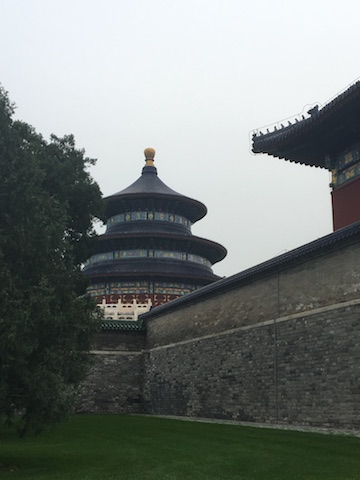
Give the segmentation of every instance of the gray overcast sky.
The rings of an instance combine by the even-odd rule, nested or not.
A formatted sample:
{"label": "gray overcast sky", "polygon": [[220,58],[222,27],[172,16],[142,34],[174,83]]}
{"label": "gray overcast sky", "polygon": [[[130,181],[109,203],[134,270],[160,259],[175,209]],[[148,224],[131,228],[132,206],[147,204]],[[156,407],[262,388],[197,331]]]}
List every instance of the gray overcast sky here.
{"label": "gray overcast sky", "polygon": [[360,4],[359,0],[304,0],[297,2],[290,0],[102,0],[0,0],[0,81],[17,105],[17,117],[31,124],[47,139],[52,132],[58,135],[74,133],[79,148],[85,148],[87,155],[99,160],[92,173],[106,196],[126,187],[139,177],[144,162],[143,149],[149,146],[156,148],[155,162],[160,177],[168,186],[207,205],[209,214],[193,228],[193,233],[222,243],[228,250],[228,257],[213,268],[216,274],[228,276],[331,232],[331,216],[330,177],[327,171],[294,164],[262,155],[252,156],[250,149],[252,130],[306,111],[316,102],[322,106],[360,76],[359,62],[360,36],[359,30]]}

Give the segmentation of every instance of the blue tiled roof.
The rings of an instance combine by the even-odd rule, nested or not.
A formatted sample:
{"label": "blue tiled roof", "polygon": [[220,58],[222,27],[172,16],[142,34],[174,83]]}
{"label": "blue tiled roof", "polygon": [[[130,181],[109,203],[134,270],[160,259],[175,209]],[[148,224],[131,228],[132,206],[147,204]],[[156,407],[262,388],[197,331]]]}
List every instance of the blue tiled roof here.
{"label": "blue tiled roof", "polygon": [[145,166],[142,170],[142,175],[135,182],[125,189],[105,198],[109,209],[112,202],[123,201],[126,199],[138,199],[151,197],[153,199],[159,199],[164,198],[180,204],[187,210],[187,216],[191,221],[193,223],[205,216],[207,212],[207,208],[202,202],[183,195],[169,188],[157,175],[157,170],[155,167]]}

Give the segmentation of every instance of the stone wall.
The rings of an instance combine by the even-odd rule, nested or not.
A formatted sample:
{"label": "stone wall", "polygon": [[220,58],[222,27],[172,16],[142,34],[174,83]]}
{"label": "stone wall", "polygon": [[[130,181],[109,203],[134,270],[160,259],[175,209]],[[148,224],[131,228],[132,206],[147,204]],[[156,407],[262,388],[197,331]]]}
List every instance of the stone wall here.
{"label": "stone wall", "polygon": [[145,344],[145,334],[140,332],[125,332],[109,331],[97,334],[94,340],[92,353],[93,357],[93,363],[86,381],[82,384],[81,395],[77,408],[77,413],[142,413],[143,356],[143,351]]}
{"label": "stone wall", "polygon": [[353,301],[333,309],[323,309],[310,315],[280,322],[276,326],[276,379],[278,420],[282,422],[330,427],[349,428],[360,429],[360,301]]}
{"label": "stone wall", "polygon": [[312,250],[266,269],[240,277],[225,287],[214,288],[211,295],[199,293],[161,310],[156,309],[147,316],[147,347],[144,383],[144,407],[148,413],[234,419],[247,421],[350,428],[360,429],[360,240],[342,239],[334,245]]}
{"label": "stone wall", "polygon": [[356,429],[360,429],[360,225],[344,230],[229,278],[217,282],[153,310],[140,318],[148,330],[126,331],[104,331],[96,336],[93,347],[94,364],[84,385],[78,411],[100,413],[143,413],[229,419],[244,421]]}

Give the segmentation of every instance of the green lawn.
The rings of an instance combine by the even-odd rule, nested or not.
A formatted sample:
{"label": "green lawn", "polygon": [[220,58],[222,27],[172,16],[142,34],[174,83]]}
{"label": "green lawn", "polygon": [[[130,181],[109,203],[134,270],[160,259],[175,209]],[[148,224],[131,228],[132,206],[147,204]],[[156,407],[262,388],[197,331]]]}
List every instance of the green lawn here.
{"label": "green lawn", "polygon": [[0,428],[0,479],[92,480],[129,479],[160,480],[212,479],[221,480],[242,479],[291,480],[302,479],[351,480],[360,479],[360,438],[341,436],[255,428],[229,425],[198,423],[138,416],[75,416],[68,422],[35,438],[20,439],[12,432],[3,427]]}

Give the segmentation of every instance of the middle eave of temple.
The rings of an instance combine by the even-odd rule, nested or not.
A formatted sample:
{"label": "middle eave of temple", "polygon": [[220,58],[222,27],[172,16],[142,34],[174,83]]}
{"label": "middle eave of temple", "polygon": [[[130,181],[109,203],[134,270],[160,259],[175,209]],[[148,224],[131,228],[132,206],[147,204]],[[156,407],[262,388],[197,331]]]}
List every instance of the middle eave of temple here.
{"label": "middle eave of temple", "polygon": [[360,122],[360,81],[358,81],[322,108],[315,107],[308,112],[310,116],[287,126],[263,133],[259,131],[253,135],[252,152],[257,153],[263,153],[297,163],[323,168],[331,169],[329,155],[335,155],[351,145],[359,142]]}
{"label": "middle eave of temple", "polygon": [[214,264],[224,259],[228,251],[220,244],[214,241],[192,235],[179,234],[159,232],[132,232],[130,233],[121,233],[107,234],[99,237],[99,246],[104,250],[115,250],[119,240],[122,246],[129,249],[143,247],[151,247],[159,241],[165,248],[182,249],[191,251],[191,253],[205,256]]}

